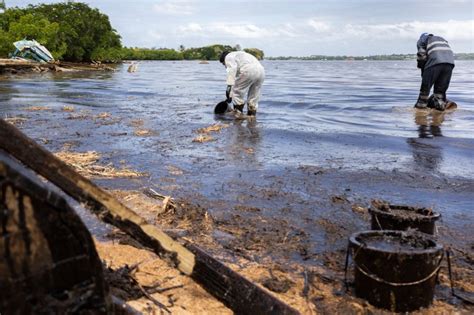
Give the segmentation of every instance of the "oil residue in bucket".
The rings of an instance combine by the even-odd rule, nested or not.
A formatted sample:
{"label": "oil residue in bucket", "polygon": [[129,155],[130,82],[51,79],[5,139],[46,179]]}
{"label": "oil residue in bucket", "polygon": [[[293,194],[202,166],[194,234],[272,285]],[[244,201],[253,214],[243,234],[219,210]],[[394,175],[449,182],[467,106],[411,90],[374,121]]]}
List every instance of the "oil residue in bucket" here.
{"label": "oil residue in bucket", "polygon": [[435,212],[431,209],[427,208],[421,208],[399,205],[393,205],[381,201],[373,200],[369,212],[371,215],[371,228],[374,230],[402,230],[415,229],[421,232],[433,235],[435,230],[435,222],[440,218],[440,214]]}
{"label": "oil residue in bucket", "polygon": [[387,309],[394,312],[410,312],[430,305],[433,300],[436,278],[443,255],[443,247],[427,234],[411,231],[364,231],[353,234],[350,238],[349,242],[355,267],[355,292],[358,297],[366,299],[370,303],[375,306]]}

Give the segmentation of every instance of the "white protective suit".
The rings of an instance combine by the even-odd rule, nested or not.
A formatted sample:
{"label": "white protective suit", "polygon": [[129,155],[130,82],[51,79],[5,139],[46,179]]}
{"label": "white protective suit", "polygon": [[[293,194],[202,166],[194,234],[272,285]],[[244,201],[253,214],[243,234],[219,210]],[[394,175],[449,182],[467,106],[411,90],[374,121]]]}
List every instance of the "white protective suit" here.
{"label": "white protective suit", "polygon": [[248,109],[251,110],[256,111],[258,107],[258,103],[260,96],[260,92],[265,76],[265,72],[263,67],[257,59],[252,55],[243,51],[238,51],[234,52],[230,52],[225,58],[225,64],[227,72],[227,77],[226,84],[232,86],[232,91],[231,96],[235,105],[244,105],[245,101],[245,95],[247,94]]}

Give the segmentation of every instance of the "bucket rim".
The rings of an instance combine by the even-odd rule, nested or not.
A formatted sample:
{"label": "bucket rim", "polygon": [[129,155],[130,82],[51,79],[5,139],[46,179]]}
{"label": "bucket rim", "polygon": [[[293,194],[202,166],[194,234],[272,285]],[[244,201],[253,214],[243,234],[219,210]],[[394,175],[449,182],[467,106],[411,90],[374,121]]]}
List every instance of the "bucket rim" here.
{"label": "bucket rim", "polygon": [[[349,242],[352,247],[358,248],[390,254],[409,255],[434,254],[444,250],[444,246],[436,241],[436,239],[425,233],[420,232],[412,230],[411,231],[389,230],[366,230],[353,233],[349,238]],[[397,251],[385,249],[363,244],[357,240],[358,237],[363,235],[376,235],[381,236],[386,235],[390,235],[417,236],[429,241],[433,242],[435,246],[425,249],[401,250]]]}
{"label": "bucket rim", "polygon": [[[419,217],[412,218],[408,218],[402,217],[394,213],[388,212],[377,208],[371,207],[369,207],[368,212],[369,210],[369,213],[397,219],[401,221],[437,221],[441,216],[442,215],[438,212],[432,211],[432,215],[428,215],[420,214],[418,213]],[[411,206],[403,205],[399,205],[389,204],[388,206],[396,210],[405,210],[410,211],[406,208],[411,208],[409,207]],[[416,210],[425,209],[424,207],[412,207],[410,207]]]}
{"label": "bucket rim", "polygon": [[225,100],[218,103],[217,103],[214,109],[214,114],[217,115],[221,115],[226,113],[228,109],[229,105],[229,102],[226,100]]}

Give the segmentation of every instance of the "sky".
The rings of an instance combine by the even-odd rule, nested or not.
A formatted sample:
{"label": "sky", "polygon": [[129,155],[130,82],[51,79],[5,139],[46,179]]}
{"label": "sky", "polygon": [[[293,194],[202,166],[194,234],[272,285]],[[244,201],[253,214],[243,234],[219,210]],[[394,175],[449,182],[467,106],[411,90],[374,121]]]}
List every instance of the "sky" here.
{"label": "sky", "polygon": [[[474,52],[474,0],[286,0],[210,0],[206,1],[192,0],[84,0],[84,2],[108,15],[112,25],[122,37],[122,43],[126,46],[156,48],[198,47],[215,44],[239,45],[243,48],[255,47],[263,50],[266,56],[348,55],[355,56],[400,53],[416,53],[416,42],[421,33],[426,32],[442,36],[448,41],[455,52]],[[31,4],[61,2],[49,0],[5,0],[7,7],[18,6],[22,7]]]}

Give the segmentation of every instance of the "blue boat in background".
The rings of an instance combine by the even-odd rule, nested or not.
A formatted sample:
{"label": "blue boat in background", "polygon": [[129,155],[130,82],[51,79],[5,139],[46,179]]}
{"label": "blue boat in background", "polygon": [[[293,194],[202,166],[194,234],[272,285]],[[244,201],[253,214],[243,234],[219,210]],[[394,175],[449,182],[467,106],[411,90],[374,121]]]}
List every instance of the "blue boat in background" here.
{"label": "blue boat in background", "polygon": [[55,60],[52,55],[47,48],[43,46],[34,40],[29,40],[23,39],[25,40],[18,41],[13,44],[16,48],[15,52],[12,54],[12,58],[17,58],[32,59],[39,62],[50,62]]}

